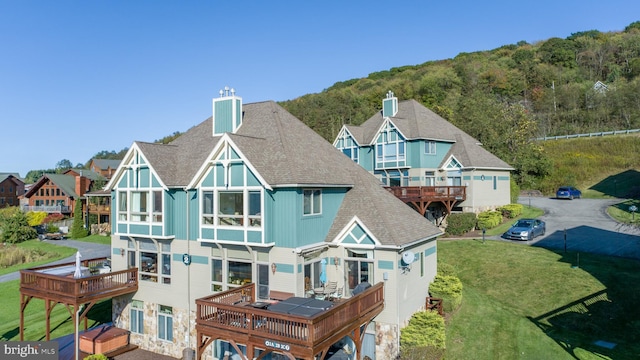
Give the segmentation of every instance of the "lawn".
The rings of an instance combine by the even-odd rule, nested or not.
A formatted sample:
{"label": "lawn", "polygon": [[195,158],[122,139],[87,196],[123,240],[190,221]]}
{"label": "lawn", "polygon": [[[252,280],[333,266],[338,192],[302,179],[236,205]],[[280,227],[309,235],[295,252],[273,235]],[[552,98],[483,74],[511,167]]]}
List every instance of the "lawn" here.
{"label": "lawn", "polygon": [[[463,302],[460,308],[448,318],[446,359],[636,359],[640,357],[640,309],[640,261],[580,253],[580,266],[576,267],[576,254],[549,251],[545,249],[499,241],[452,240],[438,242],[438,262],[453,265],[463,284]],[[597,345],[598,340],[614,344],[613,349]]]}
{"label": "lawn", "polygon": [[83,238],[71,239],[72,240],[84,242],[94,243],[98,244],[109,245],[111,244],[111,237],[109,236],[105,236],[99,235],[93,234],[95,235],[90,235]]}
{"label": "lawn", "polygon": [[[3,295],[0,299],[0,341],[19,341],[20,307],[20,301],[19,280],[6,282],[0,284],[0,291]],[[43,300],[33,298],[25,309],[25,341],[39,341],[45,339],[45,309]],[[57,304],[51,313],[51,340],[74,332],[74,325],[70,314],[64,305]],[[90,327],[111,321],[111,299],[107,299],[93,306],[88,313],[88,327]],[[80,330],[84,330],[82,324]]]}

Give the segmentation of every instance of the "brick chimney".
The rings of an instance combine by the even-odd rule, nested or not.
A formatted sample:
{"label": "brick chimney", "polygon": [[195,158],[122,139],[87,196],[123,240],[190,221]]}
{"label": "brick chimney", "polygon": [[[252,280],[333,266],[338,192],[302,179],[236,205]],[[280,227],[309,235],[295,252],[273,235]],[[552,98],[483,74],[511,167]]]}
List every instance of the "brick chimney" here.
{"label": "brick chimney", "polygon": [[90,183],[89,179],[81,175],[75,177],[75,191],[78,195],[79,196],[83,196],[89,189]]}

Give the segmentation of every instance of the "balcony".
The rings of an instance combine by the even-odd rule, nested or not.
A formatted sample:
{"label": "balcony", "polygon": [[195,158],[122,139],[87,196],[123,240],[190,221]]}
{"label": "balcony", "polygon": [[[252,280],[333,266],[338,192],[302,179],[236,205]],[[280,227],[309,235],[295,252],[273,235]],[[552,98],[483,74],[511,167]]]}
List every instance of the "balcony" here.
{"label": "balcony", "polygon": [[91,204],[90,202],[89,207],[89,212],[92,213],[103,213],[110,214],[111,209],[110,205],[105,205]]}
{"label": "balcony", "polygon": [[347,299],[334,302],[333,306],[309,317],[301,315],[271,311],[267,302],[256,301],[254,282],[240,287],[196,300],[196,327],[199,344],[197,355],[199,360],[207,346],[217,339],[247,346],[247,354],[253,354],[256,349],[281,353],[292,357],[305,359],[324,358],[330,346],[346,336],[355,334],[354,341],[358,350],[362,342],[361,326],[368,324],[384,309],[384,283],[379,283],[357,295]]}
{"label": "balcony", "polygon": [[23,212],[34,211],[34,212],[39,211],[49,213],[71,213],[71,207],[69,206],[56,205],[48,206],[33,206],[24,205],[22,208]]}
{"label": "balcony", "polygon": [[438,202],[442,203],[446,207],[447,215],[451,213],[452,209],[456,204],[466,200],[466,186],[407,186],[403,187],[387,187],[387,190],[406,203],[413,205],[419,213],[424,216],[428,207],[431,203]]}
{"label": "balcony", "polygon": [[[47,266],[32,268],[20,271],[21,315],[20,333],[22,342],[24,325],[24,310],[32,298],[45,299],[47,323],[46,334],[47,340],[49,340],[50,321],[49,316],[53,307],[59,303],[79,309],[80,305],[87,305],[82,313],[83,317],[90,307],[98,301],[138,291],[137,268],[99,274],[89,274],[80,278],[74,278],[75,262],[52,266]],[[107,258],[97,258],[81,261],[81,268],[87,272],[104,263]]]}

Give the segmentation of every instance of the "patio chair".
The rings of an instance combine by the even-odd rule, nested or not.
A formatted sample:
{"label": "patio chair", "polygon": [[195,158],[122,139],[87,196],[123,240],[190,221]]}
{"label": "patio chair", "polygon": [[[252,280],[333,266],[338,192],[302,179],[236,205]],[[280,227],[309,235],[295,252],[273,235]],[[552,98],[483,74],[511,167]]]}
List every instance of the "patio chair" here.
{"label": "patio chair", "polygon": [[332,294],[336,292],[337,288],[337,282],[333,281],[330,281],[325,285],[323,293],[326,297],[330,297]]}

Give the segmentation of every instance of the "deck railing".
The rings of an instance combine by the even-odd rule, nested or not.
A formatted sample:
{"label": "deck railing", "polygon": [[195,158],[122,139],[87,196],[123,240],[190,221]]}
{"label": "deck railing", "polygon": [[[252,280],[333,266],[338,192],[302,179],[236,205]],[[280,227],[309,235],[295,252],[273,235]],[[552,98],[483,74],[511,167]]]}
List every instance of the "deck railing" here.
{"label": "deck railing", "polygon": [[[63,275],[47,273],[42,271],[75,266],[75,262],[53,266],[47,266],[28,269],[20,271],[20,289],[22,293],[41,297],[45,295],[50,298],[55,299],[60,299],[72,302],[93,297],[105,297],[111,293],[124,293],[137,290],[137,275],[138,269],[134,268],[102,274],[92,275],[74,279],[73,274],[69,275]],[[82,266],[90,269],[93,267],[103,263],[106,258],[98,258],[100,259],[83,260]]]}
{"label": "deck railing", "polygon": [[395,186],[386,188],[400,199],[411,200],[461,200],[461,201],[466,199],[466,186]]}
{"label": "deck railing", "polygon": [[258,336],[262,338],[310,347],[322,341],[342,329],[351,326],[360,319],[374,312],[382,309],[384,305],[384,290],[383,283],[378,283],[360,294],[340,302],[321,314],[310,318],[295,315],[278,313],[264,309],[255,308],[248,305],[255,301],[255,284],[251,283],[235,289],[196,300],[197,312],[196,323],[205,334],[207,328],[237,332],[252,336]]}
{"label": "deck railing", "polygon": [[71,207],[69,206],[60,205],[42,206],[31,206],[25,205],[21,207],[24,212],[33,211],[40,211],[50,213],[70,213],[71,211]]}
{"label": "deck railing", "polygon": [[95,213],[96,212],[105,213],[109,213],[110,211],[110,205],[105,205],[89,204],[89,212]]}

